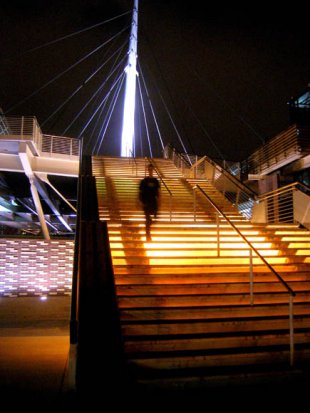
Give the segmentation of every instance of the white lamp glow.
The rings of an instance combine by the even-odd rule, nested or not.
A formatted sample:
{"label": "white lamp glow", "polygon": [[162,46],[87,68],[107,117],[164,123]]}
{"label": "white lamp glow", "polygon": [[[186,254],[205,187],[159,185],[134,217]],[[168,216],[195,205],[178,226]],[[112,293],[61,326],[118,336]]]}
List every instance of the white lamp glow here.
{"label": "white lamp glow", "polygon": [[136,77],[137,73],[136,69],[137,49],[137,40],[138,18],[138,0],[134,0],[134,5],[131,31],[128,58],[128,63],[126,69],[126,79],[124,104],[122,136],[121,147],[121,157],[133,157],[134,126],[135,100],[136,82]]}

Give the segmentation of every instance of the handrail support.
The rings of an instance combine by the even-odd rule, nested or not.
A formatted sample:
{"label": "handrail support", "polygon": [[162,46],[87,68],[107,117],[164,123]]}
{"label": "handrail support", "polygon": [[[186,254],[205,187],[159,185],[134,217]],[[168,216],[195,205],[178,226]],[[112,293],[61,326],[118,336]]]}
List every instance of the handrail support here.
{"label": "handrail support", "polygon": [[254,303],[254,285],[253,268],[253,252],[251,248],[249,249],[250,265],[250,304],[253,305]]}
{"label": "handrail support", "polygon": [[294,349],[294,327],[293,304],[293,296],[294,295],[290,294],[289,299],[289,326],[290,346],[290,366],[292,367],[294,364],[294,356],[295,358]]}

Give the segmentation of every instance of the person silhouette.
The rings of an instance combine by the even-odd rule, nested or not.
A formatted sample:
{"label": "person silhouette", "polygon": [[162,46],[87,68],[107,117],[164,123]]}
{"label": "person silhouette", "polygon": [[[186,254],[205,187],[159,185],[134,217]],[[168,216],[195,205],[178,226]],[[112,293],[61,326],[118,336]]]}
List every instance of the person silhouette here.
{"label": "person silhouette", "polygon": [[151,232],[152,216],[156,219],[158,211],[159,202],[160,186],[159,180],[155,177],[153,175],[154,168],[152,164],[149,164],[147,168],[148,170],[148,175],[140,181],[139,190],[139,198],[142,204],[143,209],[145,217],[146,240],[151,242]]}

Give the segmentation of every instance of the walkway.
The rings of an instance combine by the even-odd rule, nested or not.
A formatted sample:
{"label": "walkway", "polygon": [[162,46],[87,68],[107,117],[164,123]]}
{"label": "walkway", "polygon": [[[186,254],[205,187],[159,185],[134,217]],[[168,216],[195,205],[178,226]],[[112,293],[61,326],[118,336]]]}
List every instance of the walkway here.
{"label": "walkway", "polygon": [[25,407],[32,407],[39,402],[48,402],[48,406],[60,401],[66,377],[66,370],[70,346],[69,339],[70,297],[51,297],[41,302],[39,298],[21,297],[17,298],[0,298],[0,387],[1,401],[5,400],[11,406],[15,406],[19,402]]}

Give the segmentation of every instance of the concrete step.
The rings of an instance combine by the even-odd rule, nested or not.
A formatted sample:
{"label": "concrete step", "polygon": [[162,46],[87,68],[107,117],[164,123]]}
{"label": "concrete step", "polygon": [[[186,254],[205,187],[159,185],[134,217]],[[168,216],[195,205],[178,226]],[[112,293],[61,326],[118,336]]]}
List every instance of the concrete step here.
{"label": "concrete step", "polygon": [[[118,299],[119,308],[150,308],[173,307],[187,308],[196,307],[233,306],[246,305],[250,305],[250,297],[249,293],[236,293],[234,294],[215,294],[205,295],[201,294],[191,295],[183,295],[141,296],[133,296],[127,297],[119,296]],[[269,304],[288,303],[289,299],[289,294],[285,291],[274,294],[266,293],[254,294],[254,302],[256,305]],[[298,293],[294,299],[294,302],[299,303],[310,303],[310,291],[303,292]],[[272,311],[271,307],[268,311]]]}
{"label": "concrete step", "polygon": [[[287,314],[284,315],[260,318],[256,317],[231,318],[218,320],[214,319],[206,320],[191,320],[169,321],[158,322],[150,321],[123,321],[122,327],[122,331],[127,341],[131,337],[139,339],[139,337],[143,338],[148,337],[158,339],[161,337],[183,337],[188,336],[189,341],[191,337],[200,336],[204,336],[232,334],[241,332],[245,334],[254,334],[255,332],[280,331],[287,331],[288,327],[288,321]],[[310,316],[296,316],[294,320],[294,329],[310,329]]]}
{"label": "concrete step", "polygon": [[[182,374],[179,373],[183,371],[183,381],[190,377],[195,378],[196,384],[199,377],[206,375],[208,371],[212,375],[220,372],[224,369],[232,374],[231,367],[236,367],[240,371],[240,366],[243,366],[243,371],[246,371],[245,367],[255,366],[260,365],[267,365],[272,365],[274,369],[276,365],[288,367],[290,358],[289,349],[285,348],[271,348],[269,352],[264,349],[259,349],[255,351],[251,349],[247,352],[228,352],[225,354],[217,353],[187,354],[178,354],[159,358],[155,356],[144,358],[129,359],[129,363],[132,367],[134,372],[139,375],[142,380],[147,377],[148,372],[152,371],[153,377],[160,376],[160,380],[166,377],[170,377],[176,374],[178,370],[180,383],[182,381]],[[295,352],[296,363],[304,361],[309,363],[310,357],[310,349],[300,349]],[[197,369],[203,369],[198,374]],[[164,370],[167,373],[163,376]],[[184,374],[185,369],[187,374]]]}
{"label": "concrete step", "polygon": [[[247,303],[234,306],[233,313],[231,306],[214,306],[192,307],[170,307],[148,308],[124,308],[120,309],[121,320],[127,324],[129,322],[154,322],[159,323],[178,320],[178,322],[204,320],[224,320],[233,319],[237,320],[241,318],[246,319],[249,317],[255,318],[288,317],[289,315],[288,301],[284,303],[275,303],[271,306],[265,303],[257,305],[249,305],[249,300]],[[308,317],[310,313],[310,303],[298,302],[294,304],[294,317],[302,316]]]}
{"label": "concrete step", "polygon": [[[289,341],[289,332],[287,328],[285,331],[275,333],[268,331],[256,331],[253,335],[249,332],[244,333],[228,334],[216,336],[184,337],[183,335],[172,338],[160,337],[156,337],[144,340],[125,338],[124,346],[129,359],[136,357],[141,360],[141,358],[152,356],[152,354],[157,353],[157,358],[160,364],[168,363],[165,366],[170,368],[171,361],[166,361],[169,356],[178,355],[182,360],[181,352],[185,357],[187,353],[192,353],[193,362],[197,353],[202,352],[207,356],[212,352],[214,355],[215,349],[218,353],[226,351],[237,357],[233,352],[240,353],[248,348],[255,348],[258,352],[260,348],[269,347],[269,353],[274,348],[282,346],[287,348]],[[294,337],[295,345],[308,344],[309,346],[310,331],[306,332],[295,332]],[[164,357],[159,356],[164,355]]]}

